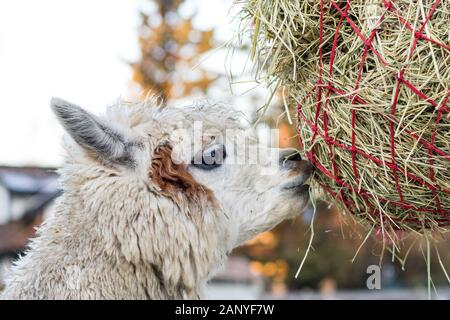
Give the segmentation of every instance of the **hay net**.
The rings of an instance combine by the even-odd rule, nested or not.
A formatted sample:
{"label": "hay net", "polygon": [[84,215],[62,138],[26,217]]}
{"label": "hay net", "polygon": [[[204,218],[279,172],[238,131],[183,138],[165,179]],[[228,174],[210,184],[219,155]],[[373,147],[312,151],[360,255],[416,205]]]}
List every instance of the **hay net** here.
{"label": "hay net", "polygon": [[297,108],[299,140],[304,152],[317,168],[316,184],[347,211],[374,224],[393,229],[419,230],[450,226],[450,110],[448,104],[450,93],[450,0],[391,1],[271,0],[247,0],[244,10],[253,26],[254,52],[258,52],[259,72],[266,72],[270,78],[279,79],[288,93],[288,101]]}

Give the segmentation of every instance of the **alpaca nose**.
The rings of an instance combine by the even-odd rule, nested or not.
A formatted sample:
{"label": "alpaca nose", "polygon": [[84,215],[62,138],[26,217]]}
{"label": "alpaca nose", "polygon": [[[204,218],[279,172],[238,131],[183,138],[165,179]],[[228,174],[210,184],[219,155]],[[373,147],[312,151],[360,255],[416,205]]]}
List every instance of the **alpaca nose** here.
{"label": "alpaca nose", "polygon": [[295,162],[303,160],[298,150],[293,148],[287,148],[285,149],[281,149],[280,152],[280,158],[279,156],[280,162],[281,164],[285,164],[288,162]]}
{"label": "alpaca nose", "polygon": [[282,149],[280,152],[280,167],[296,171],[301,172],[307,175],[311,175],[314,169],[310,161],[303,160],[298,150],[291,148],[286,149]]}
{"label": "alpaca nose", "polygon": [[297,151],[293,153],[290,153],[292,154],[285,156],[286,160],[291,161],[301,161],[302,159],[302,158],[299,152]]}

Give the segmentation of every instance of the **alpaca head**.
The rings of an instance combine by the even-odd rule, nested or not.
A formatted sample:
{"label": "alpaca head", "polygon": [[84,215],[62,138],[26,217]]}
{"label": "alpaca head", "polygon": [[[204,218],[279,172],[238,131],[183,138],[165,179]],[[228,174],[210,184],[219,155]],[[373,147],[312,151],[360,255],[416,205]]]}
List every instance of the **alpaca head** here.
{"label": "alpaca head", "polygon": [[[306,209],[308,202],[308,186],[305,182],[311,174],[312,166],[302,159],[295,149],[270,149],[259,145],[253,131],[243,126],[241,114],[222,104],[209,104],[205,102],[181,108],[172,107],[160,108],[143,104],[119,104],[110,108],[104,117],[97,117],[70,103],[59,99],[52,99],[52,108],[70,136],[66,146],[70,153],[68,162],[77,164],[76,175],[83,176],[83,168],[96,168],[96,172],[105,172],[105,177],[115,176],[114,181],[121,179],[131,188],[132,184],[146,186],[135,190],[145,190],[132,205],[145,211],[147,206],[155,206],[152,201],[159,201],[157,210],[162,211],[160,219],[166,219],[167,228],[186,233],[188,238],[218,237],[210,249],[225,252],[262,232],[270,229],[283,220],[298,215]],[[134,197],[132,191],[115,197],[121,196],[125,198]],[[125,216],[128,209],[125,204],[122,208]],[[112,181],[105,178],[103,185]],[[146,230],[140,226],[136,230]]]}

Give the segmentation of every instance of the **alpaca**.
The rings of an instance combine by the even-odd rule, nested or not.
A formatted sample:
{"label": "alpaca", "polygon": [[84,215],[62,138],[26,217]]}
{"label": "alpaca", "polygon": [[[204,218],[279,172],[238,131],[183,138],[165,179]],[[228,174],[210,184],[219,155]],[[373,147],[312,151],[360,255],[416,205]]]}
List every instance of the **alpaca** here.
{"label": "alpaca", "polygon": [[[243,125],[241,114],[226,105],[201,102],[183,108],[171,107],[160,108],[154,102],[133,104],[120,102],[108,109],[105,117],[98,117],[62,99],[52,98],[51,107],[68,134],[64,140],[66,155],[65,165],[59,170],[63,193],[56,203],[55,213],[40,226],[25,255],[17,260],[11,269],[2,298],[7,299],[196,299],[201,297],[202,289],[209,278],[220,268],[230,251],[256,235],[272,228],[284,219],[292,218],[305,211],[309,202],[309,186],[305,183],[312,171],[311,163],[301,159],[295,149],[276,149],[279,155],[275,159],[263,152],[252,130]],[[261,169],[268,166],[273,169],[271,174]],[[201,133],[194,129],[200,124],[202,128]],[[236,146],[246,146],[241,153]],[[230,130],[234,133],[225,135]]]}

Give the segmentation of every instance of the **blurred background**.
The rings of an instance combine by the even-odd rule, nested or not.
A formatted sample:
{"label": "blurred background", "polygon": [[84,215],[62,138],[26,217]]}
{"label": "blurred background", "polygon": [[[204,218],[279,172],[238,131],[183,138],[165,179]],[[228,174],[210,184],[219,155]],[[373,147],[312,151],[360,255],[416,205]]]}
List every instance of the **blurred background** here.
{"label": "blurred background", "polygon": [[[272,95],[263,82],[253,80],[248,34],[239,33],[239,5],[230,0],[132,0],[128,1],[84,0],[10,0],[0,2],[0,288],[5,271],[26,245],[28,239],[34,235],[35,227],[52,214],[52,202],[59,194],[55,168],[62,164],[61,129],[50,111],[49,101],[52,96],[58,96],[78,104],[95,113],[99,113],[118,99],[134,100],[156,92],[166,104],[182,104],[199,97],[226,102],[243,111],[250,122],[255,123],[261,139],[269,144],[268,133],[270,128],[280,128],[278,146],[283,147],[297,147],[296,126],[290,125],[279,91]],[[350,219],[346,219],[333,207],[319,201],[315,217],[312,247],[298,278],[294,277],[308,247],[312,210],[293,221],[285,222],[269,232],[261,234],[233,252],[224,269],[212,280],[207,292],[207,298],[252,299],[276,298],[285,299],[414,299],[427,297],[427,269],[425,245],[420,239],[408,239],[404,245],[406,261],[394,261],[388,251],[373,238],[365,240],[367,231]],[[441,259],[433,251],[431,258],[432,297],[436,299],[450,299],[449,279],[443,269],[450,267],[450,244],[443,239],[436,245]],[[369,276],[366,269],[371,265],[381,265],[381,290],[368,290],[366,283]]]}

